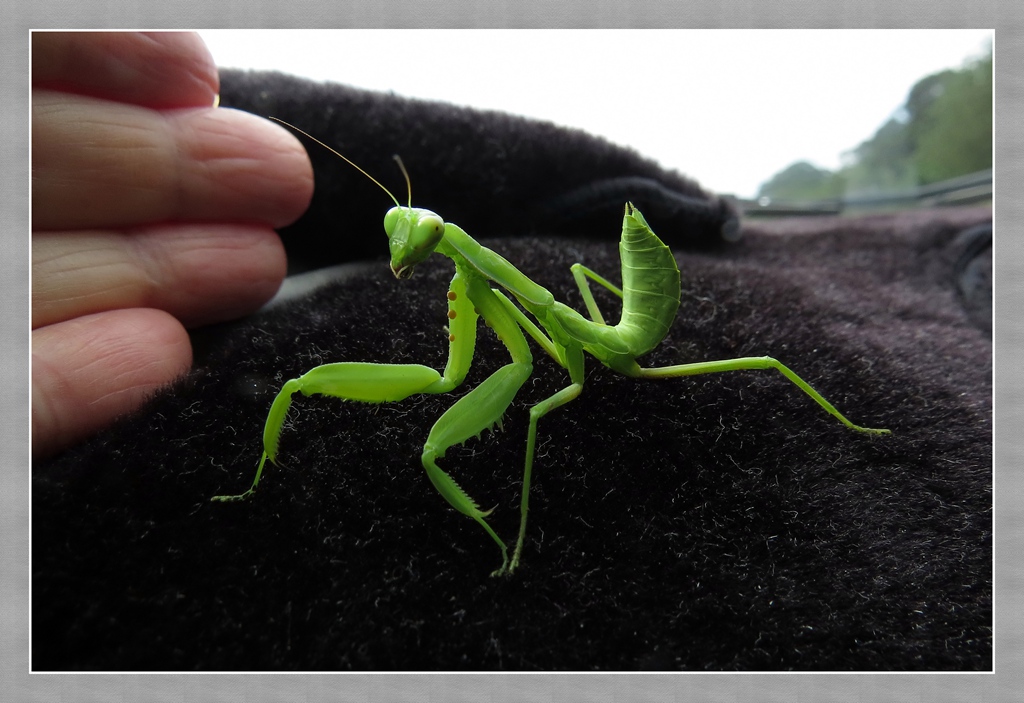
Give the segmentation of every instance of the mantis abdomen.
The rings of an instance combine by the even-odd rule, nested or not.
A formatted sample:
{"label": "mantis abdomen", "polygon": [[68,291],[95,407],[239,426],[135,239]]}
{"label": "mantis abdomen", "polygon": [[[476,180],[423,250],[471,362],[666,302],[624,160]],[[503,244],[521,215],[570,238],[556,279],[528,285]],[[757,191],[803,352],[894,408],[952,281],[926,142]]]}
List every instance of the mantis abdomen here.
{"label": "mantis abdomen", "polygon": [[[635,358],[649,352],[664,339],[676,315],[680,297],[680,274],[674,257],[669,249],[652,231],[639,211],[627,203],[620,244],[621,271],[624,288],[620,289],[583,266],[575,272],[592,319],[588,320],[571,308],[556,302],[551,308],[546,327],[556,325],[604,364],[626,375],[635,376],[640,372]],[[613,326],[605,324],[582,276],[588,276],[611,290],[622,299],[622,312],[619,322]]]}
{"label": "mantis abdomen", "polygon": [[623,305],[621,318],[615,329],[628,347],[631,356],[640,356],[650,351],[664,339],[675,319],[680,302],[680,273],[672,252],[652,231],[638,210],[633,209],[624,219],[623,233],[620,242],[621,271],[623,287]]}

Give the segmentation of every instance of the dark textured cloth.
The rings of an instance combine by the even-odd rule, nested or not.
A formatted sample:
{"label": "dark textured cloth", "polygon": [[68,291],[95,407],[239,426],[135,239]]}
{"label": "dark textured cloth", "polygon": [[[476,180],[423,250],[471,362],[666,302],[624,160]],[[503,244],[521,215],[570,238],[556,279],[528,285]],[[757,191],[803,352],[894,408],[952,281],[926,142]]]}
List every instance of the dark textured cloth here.
{"label": "dark textured cloth", "polygon": [[[453,267],[446,259],[425,262],[412,280],[396,281],[388,270],[379,190],[349,197],[362,177],[316,156],[319,200],[294,232],[293,256],[315,262],[323,242],[336,246],[322,264],[355,255],[373,260],[352,276],[249,319],[195,333],[200,348],[196,369],[137,414],[57,458],[33,465],[33,666],[36,670],[988,670],[992,665],[991,213],[985,207],[747,224],[739,243],[720,243],[736,213],[724,202],[653,166],[641,177],[703,205],[651,224],[674,249],[683,274],[682,307],[664,343],[641,360],[652,366],[750,355],[773,355],[807,380],[854,422],[891,429],[892,436],[865,436],[846,429],[778,374],[767,370],[641,382],[616,375],[589,357],[583,396],[541,420],[530,517],[521,569],[511,579],[488,576],[501,563],[497,547],[474,521],[451,510],[425,477],[418,458],[431,424],[459,397],[505,363],[509,355],[485,328],[467,384],[448,394],[372,406],[322,397],[297,397],[280,445],[284,467],[268,466],[256,497],[245,503],[211,504],[210,496],[247,488],[261,451],[261,431],[272,398],[285,380],[329,361],[420,363],[441,368],[447,351],[445,292]],[[635,164],[643,160],[579,133],[494,114],[475,120],[469,111],[274,76],[224,76],[224,102],[284,117],[343,150],[377,176],[394,150],[413,171],[413,197],[473,234],[521,216],[530,227],[491,228],[487,242],[560,300],[582,309],[568,266],[577,261],[617,281],[621,203],[591,208],[610,181],[639,177],[632,167],[610,167],[586,180],[594,162]],[[567,374],[535,347],[535,370],[503,421],[503,429],[451,449],[440,462],[486,510],[495,529],[511,545],[517,526],[528,408],[568,383]],[[602,214],[601,231],[566,231],[533,212],[520,210],[540,193],[559,195],[561,207]],[[362,120],[379,130],[348,144],[339,132]],[[609,321],[615,322],[619,302],[601,289],[595,294]],[[436,181],[424,175],[423,159],[435,159],[427,172],[459,164]],[[341,125],[335,102],[359,98]],[[303,88],[288,100],[276,96],[282,83]],[[352,212],[369,213],[372,224],[354,226]]]}
{"label": "dark textured cloth", "polygon": [[[320,84],[276,73],[225,71],[222,75],[222,104],[287,121],[340,152],[386,186],[403,205],[407,203],[406,184],[392,157],[400,156],[411,175],[413,204],[435,210],[479,239],[530,234],[618,238],[623,203],[632,199],[670,246],[710,246],[737,233],[737,212],[728,202],[704,191],[696,182],[660,168],[654,161],[586,133],[499,112],[475,110],[445,103],[421,101],[333,84]],[[305,216],[282,232],[293,272],[325,266],[339,261],[377,256],[382,250],[382,214],[392,203],[380,188],[328,150],[305,139],[316,173],[316,194]]]}

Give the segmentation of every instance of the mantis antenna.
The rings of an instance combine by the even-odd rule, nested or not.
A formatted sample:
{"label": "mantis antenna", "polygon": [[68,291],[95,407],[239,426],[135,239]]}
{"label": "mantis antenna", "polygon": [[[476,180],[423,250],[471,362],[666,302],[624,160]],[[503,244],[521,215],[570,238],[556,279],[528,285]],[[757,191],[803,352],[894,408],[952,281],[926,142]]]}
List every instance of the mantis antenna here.
{"label": "mantis antenna", "polygon": [[[299,128],[285,121],[275,117],[270,116],[269,119],[277,122],[309,138],[345,161],[364,175],[377,185],[400,207],[400,203],[394,195],[376,179],[350,159],[310,134]],[[394,158],[397,162],[406,180],[409,196],[410,208],[411,206],[411,184],[409,176],[400,158],[394,154]]]}
{"label": "mantis antenna", "polygon": [[399,155],[395,153],[392,157],[395,161],[400,169],[407,183],[408,203],[408,207],[412,208],[411,191],[411,179]]}

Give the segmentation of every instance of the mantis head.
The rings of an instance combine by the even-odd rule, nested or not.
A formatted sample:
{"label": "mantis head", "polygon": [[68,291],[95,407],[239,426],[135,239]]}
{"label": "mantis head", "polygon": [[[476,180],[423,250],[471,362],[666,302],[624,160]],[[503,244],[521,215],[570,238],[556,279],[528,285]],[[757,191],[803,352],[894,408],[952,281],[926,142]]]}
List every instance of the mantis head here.
{"label": "mantis head", "polygon": [[414,267],[431,255],[444,236],[445,224],[441,217],[427,209],[397,206],[388,211],[384,219],[384,228],[389,240],[389,247],[391,255],[391,270],[398,279],[411,277]]}
{"label": "mantis head", "polygon": [[431,211],[411,206],[411,182],[407,171],[398,156],[394,157],[405,178],[409,194],[409,206],[401,206],[393,194],[372,176],[351,160],[306,132],[278,118],[270,117],[270,119],[283,124],[319,144],[351,165],[377,185],[397,204],[387,212],[384,221],[385,231],[388,237],[391,256],[391,270],[398,279],[411,277],[415,266],[430,256],[444,236],[445,224],[442,218]]}

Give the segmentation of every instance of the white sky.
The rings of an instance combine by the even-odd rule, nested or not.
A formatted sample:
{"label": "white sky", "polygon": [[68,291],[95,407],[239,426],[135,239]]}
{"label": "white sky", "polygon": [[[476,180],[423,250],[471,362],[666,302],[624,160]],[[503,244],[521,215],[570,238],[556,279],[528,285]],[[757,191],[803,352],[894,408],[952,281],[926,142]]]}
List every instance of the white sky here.
{"label": "white sky", "polygon": [[761,183],[798,159],[829,169],[839,168],[841,154],[866,140],[903,104],[912,85],[927,74],[961,66],[967,58],[981,54],[993,34],[990,30],[213,30],[200,32],[219,66],[277,70],[300,76],[475,107],[497,109],[580,128],[635,150],[691,177],[710,190],[752,198]]}

